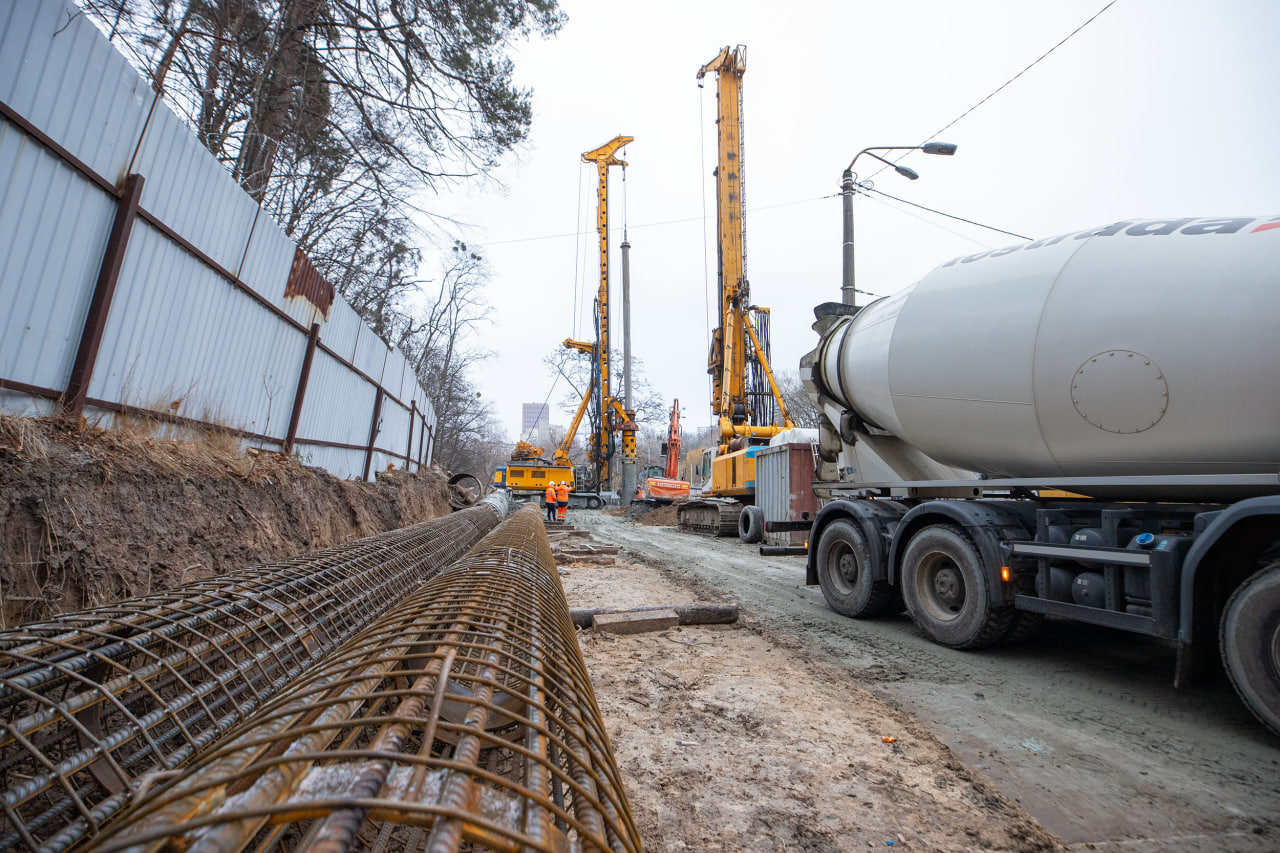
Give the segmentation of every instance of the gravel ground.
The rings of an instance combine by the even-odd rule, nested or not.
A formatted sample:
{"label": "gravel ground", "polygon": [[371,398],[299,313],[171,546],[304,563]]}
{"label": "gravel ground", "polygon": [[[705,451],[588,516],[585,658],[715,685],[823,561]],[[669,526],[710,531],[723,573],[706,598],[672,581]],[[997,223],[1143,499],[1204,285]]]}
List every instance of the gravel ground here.
{"label": "gravel ground", "polygon": [[[1176,691],[1172,686],[1173,651],[1163,643],[1125,633],[1054,621],[1023,646],[980,652],[960,652],[933,645],[903,616],[871,621],[850,620],[828,610],[817,587],[805,587],[802,558],[759,558],[755,548],[728,539],[714,540],[586,511],[571,513],[570,521],[593,532],[597,540],[622,546],[624,557],[653,571],[686,601],[731,601],[741,604],[747,633],[772,645],[772,653],[758,649],[745,658],[783,689],[770,724],[789,729],[794,715],[821,704],[819,717],[837,728],[817,732],[826,749],[851,749],[859,759],[874,754],[883,725],[867,727],[863,704],[872,700],[894,729],[948,748],[925,760],[951,764],[965,784],[1015,803],[1071,849],[1258,851],[1280,849],[1280,743],[1255,722],[1223,680]],[[596,588],[565,579],[572,606],[677,603],[654,599],[661,590],[625,592],[624,571],[595,566]],[[835,800],[840,777],[803,750],[783,759],[796,774],[817,772],[833,789],[822,798]],[[917,849],[967,849],[962,828],[951,827],[951,842],[917,839]],[[642,672],[657,667],[685,648],[666,639]],[[829,833],[836,846],[797,849],[865,849],[863,838]],[[678,715],[665,714],[662,722],[668,741],[699,739],[679,732]],[[1032,839],[983,837],[997,849],[1025,849]],[[848,692],[843,698],[812,695],[798,680]],[[625,726],[618,725],[624,753],[638,772],[651,769],[626,752]],[[756,791],[751,801],[775,801],[776,791]],[[765,843],[724,849],[786,849]],[[879,817],[903,807],[892,803],[874,810]],[[778,664],[778,649],[785,649],[786,665]],[[754,742],[746,736],[739,748],[749,750]],[[594,640],[584,642],[590,663]],[[679,849],[661,842],[654,849]]]}
{"label": "gravel ground", "polygon": [[[581,645],[646,851],[835,851],[895,848],[926,851],[1059,850],[1063,845],[980,775],[970,772],[920,724],[841,676],[840,667],[745,618],[732,625],[688,626],[632,635],[612,635],[591,630],[580,632]],[[571,564],[562,568],[562,581],[572,607],[693,603],[699,593],[650,562],[622,559],[613,565]]]}

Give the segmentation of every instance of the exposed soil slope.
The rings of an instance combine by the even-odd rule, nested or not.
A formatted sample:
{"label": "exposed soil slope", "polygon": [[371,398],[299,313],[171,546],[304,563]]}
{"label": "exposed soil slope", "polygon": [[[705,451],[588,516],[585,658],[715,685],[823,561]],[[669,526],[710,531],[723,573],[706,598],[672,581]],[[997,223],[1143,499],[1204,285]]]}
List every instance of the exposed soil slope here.
{"label": "exposed soil slope", "polygon": [[108,431],[82,424],[0,417],[0,592],[3,596],[1,627],[142,594],[251,565],[261,564],[449,513],[447,478],[439,469],[413,475],[400,471],[385,472],[375,484],[342,480],[273,453],[244,454],[230,438],[213,432],[190,441],[156,439],[146,430]]}

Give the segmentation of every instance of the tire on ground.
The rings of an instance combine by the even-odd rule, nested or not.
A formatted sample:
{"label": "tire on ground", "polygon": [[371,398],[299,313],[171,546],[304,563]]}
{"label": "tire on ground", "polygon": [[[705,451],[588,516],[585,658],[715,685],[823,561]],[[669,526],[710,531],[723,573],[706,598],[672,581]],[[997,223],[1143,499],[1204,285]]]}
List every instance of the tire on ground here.
{"label": "tire on ground", "polygon": [[819,538],[815,554],[818,579],[825,599],[830,607],[838,613],[855,618],[869,618],[901,610],[901,601],[896,592],[885,580],[874,579],[879,572],[872,564],[871,551],[859,525],[851,520],[839,519],[826,526]]}
{"label": "tire on ground", "polygon": [[1010,631],[1017,613],[1011,606],[993,607],[990,601],[987,576],[976,547],[963,531],[951,525],[932,525],[919,530],[909,541],[903,558],[900,588],[907,608],[916,624],[933,640],[942,645],[961,649],[980,648],[1001,641]]}
{"label": "tire on ground", "polygon": [[1237,692],[1247,707],[1274,733],[1280,736],[1280,562],[1276,562],[1256,573],[1242,583],[1228,600],[1220,626],[1220,646],[1226,670]]}
{"label": "tire on ground", "polygon": [[745,506],[738,519],[738,534],[741,541],[748,544],[754,544],[763,541],[765,532],[765,523],[763,509],[757,506]]}

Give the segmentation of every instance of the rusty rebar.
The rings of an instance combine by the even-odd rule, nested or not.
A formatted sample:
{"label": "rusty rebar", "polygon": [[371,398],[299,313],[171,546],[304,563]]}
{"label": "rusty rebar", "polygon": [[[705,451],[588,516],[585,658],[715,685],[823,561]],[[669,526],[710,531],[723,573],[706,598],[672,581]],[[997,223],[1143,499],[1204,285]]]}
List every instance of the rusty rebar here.
{"label": "rusty rebar", "polygon": [[461,560],[435,576],[173,778],[149,794],[93,844],[93,853],[182,850],[197,853],[286,850],[290,853],[443,853],[447,851],[640,851],[640,844],[537,508],[528,505],[488,535]]}
{"label": "rusty rebar", "polygon": [[506,515],[505,499],[497,497],[469,510],[272,565],[244,570],[160,593],[55,618],[0,633],[0,768],[5,782],[0,798],[0,851],[17,847],[48,853],[65,850],[98,831],[138,794],[188,761],[440,569],[460,556]]}

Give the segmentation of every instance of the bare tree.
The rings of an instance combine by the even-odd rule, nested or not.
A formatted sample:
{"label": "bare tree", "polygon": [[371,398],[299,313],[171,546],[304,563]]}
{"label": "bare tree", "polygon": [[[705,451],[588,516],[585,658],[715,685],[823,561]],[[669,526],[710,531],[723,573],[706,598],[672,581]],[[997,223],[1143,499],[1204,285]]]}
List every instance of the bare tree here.
{"label": "bare tree", "polygon": [[517,40],[533,35],[551,36],[565,20],[555,0],[488,0],[482,3],[445,3],[420,0],[80,0],[114,37],[128,42],[145,71],[163,84],[211,152],[228,164],[245,189],[262,199],[285,176],[277,169],[282,152],[292,151],[293,163],[315,169],[306,179],[337,178],[335,167],[376,187],[383,172],[405,170],[428,188],[482,173],[527,135],[531,114],[530,92],[514,84],[514,66],[507,53]]}
{"label": "bare tree", "polygon": [[483,288],[489,273],[481,255],[461,243],[455,243],[451,258],[428,305],[418,316],[399,329],[398,345],[407,353],[418,377],[434,407],[437,417],[436,460],[452,470],[464,470],[478,448],[491,441],[496,431],[495,418],[491,407],[474,388],[473,369],[493,354],[474,343],[474,331],[484,320],[488,307],[483,298]]}
{"label": "bare tree", "polygon": [[774,374],[795,426],[803,428],[817,428],[819,424],[819,411],[813,399],[808,395],[801,382],[798,370],[777,370]]}

